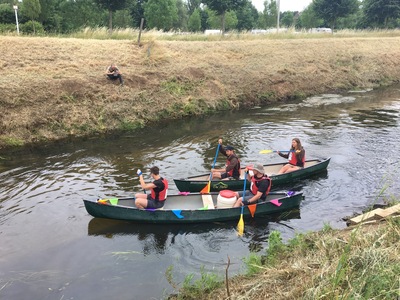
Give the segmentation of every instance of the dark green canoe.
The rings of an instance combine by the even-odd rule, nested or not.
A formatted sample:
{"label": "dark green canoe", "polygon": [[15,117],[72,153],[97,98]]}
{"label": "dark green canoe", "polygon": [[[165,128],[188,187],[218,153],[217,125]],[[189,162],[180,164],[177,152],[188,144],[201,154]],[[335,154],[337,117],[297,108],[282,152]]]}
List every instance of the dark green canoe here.
{"label": "dark green canoe", "polygon": [[[267,174],[272,180],[272,188],[275,188],[279,186],[289,184],[297,180],[306,178],[327,170],[328,165],[330,161],[330,158],[325,158],[323,159],[318,159],[306,160],[305,168],[288,173],[276,175],[282,166],[286,164],[286,162],[281,163],[269,164],[264,165],[265,174]],[[179,191],[184,192],[200,192],[208,183],[209,174],[201,174],[203,175],[193,176],[182,179],[174,179],[175,184]],[[226,189],[237,191],[242,190],[244,182],[242,178],[241,180],[211,180],[210,192],[215,192]],[[249,188],[249,183],[247,183],[247,188]]]}
{"label": "dark green canoe", "polygon": [[[241,208],[221,208],[215,207],[218,203],[218,193],[212,193],[205,195],[195,193],[187,195],[172,195],[168,197],[163,208],[155,210],[144,210],[135,208],[134,198],[111,198],[94,201],[88,200],[83,200],[87,212],[94,217],[141,222],[146,223],[197,223],[235,220],[239,220],[241,212]],[[254,217],[282,212],[298,208],[303,197],[302,193],[286,192],[278,192],[280,193],[271,192],[267,197],[266,201],[256,204],[255,208]],[[247,205],[243,211],[244,218],[252,216]]]}

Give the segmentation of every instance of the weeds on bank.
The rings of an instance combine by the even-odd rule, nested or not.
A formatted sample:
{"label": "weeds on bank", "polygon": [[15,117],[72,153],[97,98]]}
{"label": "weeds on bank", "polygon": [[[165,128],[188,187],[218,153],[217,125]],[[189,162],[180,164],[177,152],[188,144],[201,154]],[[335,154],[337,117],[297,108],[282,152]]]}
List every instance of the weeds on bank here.
{"label": "weeds on bank", "polygon": [[[222,279],[218,275],[211,273],[205,272],[204,267],[201,267],[200,272],[200,277],[201,278],[194,280],[194,274],[190,274],[186,276],[183,283],[178,295],[176,295],[176,299],[199,299],[203,295],[207,294],[211,291],[216,289],[220,287],[223,283]],[[178,284],[174,281],[172,273],[173,269],[173,266],[169,266],[165,273],[168,283],[176,289],[178,288]]]}

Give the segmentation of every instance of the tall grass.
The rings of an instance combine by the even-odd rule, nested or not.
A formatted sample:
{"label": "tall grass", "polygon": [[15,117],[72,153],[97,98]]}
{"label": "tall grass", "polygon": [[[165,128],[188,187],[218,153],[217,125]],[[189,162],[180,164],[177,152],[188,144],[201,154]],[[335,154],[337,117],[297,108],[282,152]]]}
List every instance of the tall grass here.
{"label": "tall grass", "polygon": [[[307,29],[297,30],[294,28],[289,28],[278,33],[273,31],[266,34],[253,34],[249,31],[230,31],[222,35],[206,35],[202,32],[187,32],[173,31],[165,32],[161,30],[144,30],[141,37],[142,41],[155,40],[184,41],[218,41],[241,40],[279,39],[332,38],[359,37],[396,37],[400,36],[400,29],[389,30],[385,29],[359,30],[354,30],[348,29],[336,31],[332,34],[324,33],[309,33]],[[109,39],[124,40],[124,39],[137,41],[139,34],[139,29],[131,28],[114,28],[111,33],[106,27],[99,27],[93,28],[87,27],[77,32],[65,35],[64,36],[69,37],[87,39],[97,39],[102,40]]]}

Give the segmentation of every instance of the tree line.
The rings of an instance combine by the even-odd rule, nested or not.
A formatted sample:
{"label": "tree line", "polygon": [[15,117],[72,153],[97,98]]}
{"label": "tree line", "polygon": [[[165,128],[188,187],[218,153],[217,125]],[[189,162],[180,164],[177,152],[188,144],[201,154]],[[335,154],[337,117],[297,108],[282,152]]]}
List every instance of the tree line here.
{"label": "tree line", "polygon": [[[116,28],[139,28],[142,18],[144,19],[144,29],[154,29],[168,31],[200,32],[209,29],[220,29],[224,32],[229,30],[246,31],[253,29],[266,29],[276,27],[278,18],[277,0],[264,0],[264,9],[260,13],[249,0],[23,0],[19,3],[15,0],[0,0],[0,31],[15,31],[16,21],[14,6],[19,6],[17,10],[21,31],[25,33],[49,33],[62,34],[75,32],[87,27],[107,27],[110,31]],[[298,29],[306,29],[320,27],[328,27],[334,29],[357,29],[380,28],[391,29],[400,27],[400,0],[315,0],[302,11],[291,11],[279,12],[280,27],[294,27]]]}

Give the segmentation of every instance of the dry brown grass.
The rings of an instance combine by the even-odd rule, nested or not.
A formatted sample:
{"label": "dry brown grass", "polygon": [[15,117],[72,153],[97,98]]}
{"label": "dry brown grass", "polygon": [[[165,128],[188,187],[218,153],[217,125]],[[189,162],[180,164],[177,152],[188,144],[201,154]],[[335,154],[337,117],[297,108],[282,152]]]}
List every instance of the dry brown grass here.
{"label": "dry brown grass", "polygon": [[[101,133],[117,129],[130,129],[161,118],[174,118],[224,108],[257,105],[273,101],[281,101],[293,97],[303,97],[321,92],[359,87],[369,87],[396,82],[400,79],[400,53],[398,49],[400,37],[362,37],[303,39],[204,41],[172,41],[148,40],[139,48],[134,40],[97,40],[66,38],[47,38],[2,36],[0,40],[0,69],[3,74],[0,83],[2,94],[1,100],[0,148],[13,145]],[[121,87],[105,79],[103,74],[106,67],[112,61],[117,63],[125,78],[125,86]]]}
{"label": "dry brown grass", "polygon": [[[273,266],[261,266],[261,273],[251,276],[237,276],[230,279],[229,284],[230,297],[228,297],[226,287],[222,287],[208,294],[196,295],[196,298],[176,296],[169,297],[172,299],[213,299],[236,300],[250,300],[325,299],[396,299],[390,297],[400,293],[398,274],[400,259],[399,255],[400,247],[399,239],[400,235],[399,222],[390,222],[364,226],[339,231],[333,230],[311,233],[305,236],[305,245],[294,247],[292,251],[277,253],[277,263]],[[338,277],[342,267],[343,273],[338,285],[333,284]],[[368,289],[373,291],[369,296]]]}

